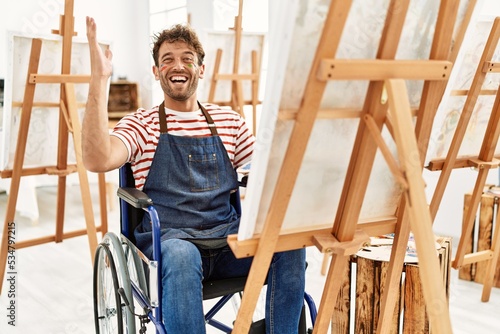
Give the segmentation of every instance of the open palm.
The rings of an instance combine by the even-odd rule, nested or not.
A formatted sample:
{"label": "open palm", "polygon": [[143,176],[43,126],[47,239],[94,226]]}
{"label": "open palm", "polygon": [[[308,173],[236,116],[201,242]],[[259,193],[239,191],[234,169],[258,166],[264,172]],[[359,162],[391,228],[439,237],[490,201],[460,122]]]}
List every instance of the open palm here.
{"label": "open palm", "polygon": [[99,45],[97,39],[97,32],[96,24],[93,18],[88,17],[86,18],[87,34],[87,38],[89,43],[91,64],[91,74],[94,76],[103,76],[107,77],[111,76],[112,72],[112,54],[111,50],[107,49],[103,51]]}

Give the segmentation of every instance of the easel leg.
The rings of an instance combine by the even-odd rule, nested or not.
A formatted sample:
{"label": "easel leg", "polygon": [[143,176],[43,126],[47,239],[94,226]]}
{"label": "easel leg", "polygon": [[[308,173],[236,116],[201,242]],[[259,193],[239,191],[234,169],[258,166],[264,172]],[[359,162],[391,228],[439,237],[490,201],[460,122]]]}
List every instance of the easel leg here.
{"label": "easel leg", "polygon": [[208,98],[208,102],[213,103],[215,100],[215,95],[217,83],[217,77],[219,74],[220,65],[222,56],[222,49],[217,49],[217,51],[214,66],[214,70],[212,76],[210,88]]}
{"label": "easel leg", "polygon": [[452,329],[444,286],[440,271],[439,260],[436,253],[435,240],[432,228],[432,221],[426,199],[419,154],[413,154],[419,152],[415,136],[407,135],[415,132],[411,117],[411,112],[405,82],[400,80],[385,80],[388,93],[391,115],[394,122],[395,140],[397,144],[401,167],[407,178],[409,187],[405,195],[411,228],[414,234],[419,260],[422,284],[427,311],[430,321],[435,333],[452,333]]}
{"label": "easel leg", "polygon": [[[497,147],[500,134],[500,88],[499,88],[493,109],[490,118],[479,157],[483,159],[481,160],[490,161],[493,159],[493,155]],[[490,249],[493,255],[488,261],[481,300],[485,302],[489,301],[490,294],[498,264],[498,260],[500,256],[500,229],[497,224],[495,230]],[[480,171],[487,175],[489,169]],[[495,25],[500,22],[498,18],[495,21]],[[500,216],[497,211],[497,223]]]}
{"label": "easel leg", "polygon": [[[9,194],[7,202],[7,208],[2,237],[2,241],[0,253],[0,293],[3,284],[8,248],[8,224],[14,221],[16,205],[19,191],[20,181],[24,160],[25,151],[27,142],[27,137],[33,104],[35,89],[35,84],[31,84],[28,77],[24,95],[22,110],[19,128],[19,134],[16,146]],[[38,68],[42,44],[41,39],[33,39],[31,49],[30,60],[28,68],[28,74],[38,72]]]}
{"label": "easel leg", "polygon": [[234,79],[232,83],[231,103],[231,107],[234,111],[238,112],[241,116],[241,117],[245,118],[243,107],[244,104],[243,97],[242,81],[239,79]]}
{"label": "easel leg", "polygon": [[66,175],[58,176],[57,195],[56,221],[55,242],[58,243],[63,241],[63,232],[65,208],[66,196]]}
{"label": "easel leg", "polygon": [[234,326],[232,333],[239,334],[248,333],[251,323],[253,314],[262,288],[273,256],[276,243],[272,244],[265,244],[266,238],[260,239],[259,244],[265,243],[263,244],[268,247],[261,247],[264,248],[271,247],[271,250],[259,248],[253,259],[251,268],[246,283],[241,303]]}
{"label": "easel leg", "polygon": [[380,315],[376,331],[377,334],[389,333],[392,325],[393,311],[396,305],[397,298],[399,298],[399,285],[400,285],[407,245],[410,233],[410,227],[404,199],[401,202],[400,210],[404,210],[403,215],[399,214],[395,232],[395,238],[393,243],[389,268],[388,266],[387,280],[385,288],[381,298]]}
{"label": "easel leg", "polygon": [[333,253],[320,304],[316,321],[314,325],[313,334],[327,333],[336,302],[342,283],[342,279],[337,279],[340,277],[344,277],[349,261],[350,255],[346,256],[341,256]]}
{"label": "easel leg", "polygon": [[99,173],[98,176],[99,195],[100,205],[100,210],[101,226],[100,230],[103,236],[107,233],[108,229],[107,202],[107,187],[106,183],[105,174],[103,173]]}
{"label": "easel leg", "polygon": [[[488,302],[489,300],[494,280],[499,257],[500,257],[500,227],[496,226],[493,237],[492,241],[491,248],[490,248],[493,253],[493,257],[489,260],[487,262],[486,274],[484,280],[481,301]],[[497,212],[497,223],[500,216]]]}
{"label": "easel leg", "polygon": [[485,184],[489,169],[487,170],[479,170],[478,175],[473,192],[470,201],[468,209],[465,213],[464,222],[460,239],[455,257],[451,265],[456,269],[460,268],[464,259],[465,253],[465,249],[470,241],[474,224],[474,222],[481,198],[483,190]]}
{"label": "easel leg", "polygon": [[74,91],[74,84],[70,83],[65,83],[64,85],[67,99],[67,106],[73,132],[73,139],[76,159],[83,206],[89,243],[91,259],[93,262],[94,253],[97,246],[97,234],[92,207],[92,200],[90,194],[90,189],[88,179],[87,172],[83,166],[81,147],[81,128],[76,106],[76,99]]}
{"label": "easel leg", "polygon": [[[67,159],[68,161],[68,135],[69,131],[67,122],[63,115],[64,104],[68,101],[66,90],[66,86],[61,85],[61,99],[59,119],[58,151],[57,158],[57,169],[61,171],[67,170],[68,166]],[[56,226],[55,235],[55,242],[58,243],[63,241],[64,227],[64,221],[66,197],[67,177],[68,173],[63,173],[58,177],[57,196]]]}
{"label": "easel leg", "polygon": [[260,70],[260,65],[258,62],[257,56],[257,52],[256,51],[252,51],[252,73],[256,75],[258,77],[252,80],[252,124],[253,134],[256,135],[257,119],[257,111],[258,97]]}
{"label": "easel leg", "polygon": [[237,89],[236,100],[238,107],[238,111],[243,118],[245,118],[244,107],[243,87],[243,85],[241,80],[237,80],[235,84]]}

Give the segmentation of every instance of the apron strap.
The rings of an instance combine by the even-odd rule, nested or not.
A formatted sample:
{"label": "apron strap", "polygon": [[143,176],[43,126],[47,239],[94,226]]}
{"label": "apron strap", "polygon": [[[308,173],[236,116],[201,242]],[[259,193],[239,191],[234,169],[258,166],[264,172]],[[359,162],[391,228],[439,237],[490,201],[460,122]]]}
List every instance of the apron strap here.
{"label": "apron strap", "polygon": [[[212,136],[217,136],[218,134],[216,127],[213,120],[210,115],[206,110],[201,104],[199,101],[197,101],[198,105],[207,121]],[[159,109],[160,133],[167,133],[167,127],[166,116],[165,112],[164,101],[160,104]]]}
{"label": "apron strap", "polygon": [[207,121],[212,136],[217,136],[218,134],[216,127],[213,120],[210,115],[207,111],[201,104],[199,101],[197,101],[198,105],[199,106]]}
{"label": "apron strap", "polygon": [[160,133],[162,134],[167,133],[167,126],[165,110],[164,105],[164,101],[160,104],[159,109],[159,115],[160,129]]}

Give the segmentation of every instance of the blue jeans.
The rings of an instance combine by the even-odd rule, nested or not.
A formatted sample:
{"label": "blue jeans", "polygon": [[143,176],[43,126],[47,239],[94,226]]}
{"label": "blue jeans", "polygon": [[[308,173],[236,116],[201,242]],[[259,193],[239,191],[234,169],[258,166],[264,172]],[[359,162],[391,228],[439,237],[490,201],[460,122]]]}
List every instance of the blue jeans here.
{"label": "blue jeans", "polygon": [[[209,250],[200,249],[191,242],[178,239],[168,239],[161,242],[162,262],[162,292],[163,320],[168,334],[191,333],[202,334],[206,332],[204,319],[202,299],[202,281],[215,279],[247,276],[253,258],[236,259],[228,246],[221,249]],[[305,249],[301,249],[274,254],[267,278],[266,313],[266,332],[270,334],[288,334],[297,333],[300,315],[303,302],[305,283]]]}

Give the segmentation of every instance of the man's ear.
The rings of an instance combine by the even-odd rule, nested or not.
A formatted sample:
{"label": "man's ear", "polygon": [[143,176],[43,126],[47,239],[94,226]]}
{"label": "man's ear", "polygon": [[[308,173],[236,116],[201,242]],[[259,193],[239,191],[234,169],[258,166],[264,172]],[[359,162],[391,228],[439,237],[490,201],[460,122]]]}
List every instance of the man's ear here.
{"label": "man's ear", "polygon": [[159,72],[158,67],[157,67],[153,65],[152,67],[152,71],[154,75],[156,80],[157,80],[161,79],[159,77]]}
{"label": "man's ear", "polygon": [[205,64],[201,64],[203,65],[199,66],[199,78],[202,79],[203,79],[204,75],[205,68]]}

